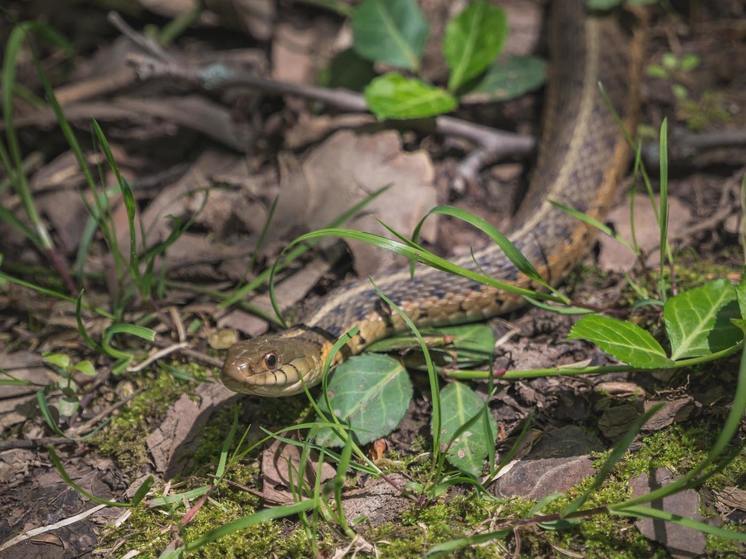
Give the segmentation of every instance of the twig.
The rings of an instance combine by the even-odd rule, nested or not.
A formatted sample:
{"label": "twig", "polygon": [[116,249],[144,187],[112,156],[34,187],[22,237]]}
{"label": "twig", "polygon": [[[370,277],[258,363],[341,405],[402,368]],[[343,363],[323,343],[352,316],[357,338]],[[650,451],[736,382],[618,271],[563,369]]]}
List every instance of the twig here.
{"label": "twig", "polygon": [[[330,89],[263,78],[247,72],[229,67],[220,63],[215,63],[204,66],[194,66],[180,63],[173,60],[163,62],[147,55],[130,55],[129,60],[136,65],[138,74],[141,79],[147,79],[168,77],[185,81],[210,91],[235,87],[244,87],[278,95],[288,95],[325,103],[338,109],[355,112],[367,112],[367,105],[362,95],[344,89]],[[536,143],[533,137],[505,131],[501,131],[453,117],[440,116],[432,120],[418,120],[406,121],[411,126],[445,135],[457,136],[472,141],[481,147],[493,159],[510,155],[524,155],[532,151]],[[485,160],[489,158],[482,154]]]}
{"label": "twig", "polygon": [[[746,129],[730,130],[723,130],[706,133],[692,133],[679,129],[672,133],[669,145],[669,157],[672,163],[686,164],[694,156],[704,151],[720,148],[729,148],[746,146]],[[659,146],[656,141],[645,145],[643,149],[643,155],[646,165],[657,169],[659,162]]]}
{"label": "twig", "polygon": [[[224,363],[220,359],[212,357],[202,352],[192,349],[186,346],[178,348],[178,352],[184,355],[209,366],[216,367],[222,367]],[[159,340],[157,339],[155,343],[161,347],[170,347],[173,345],[165,340]]]}
{"label": "twig", "polygon": [[[191,83],[207,91],[212,91],[235,87],[244,87],[278,95],[288,95],[324,103],[341,110],[355,112],[368,112],[367,105],[362,95],[344,89],[331,89],[264,78],[251,73],[219,63],[196,66],[181,61],[164,51],[160,46],[145,38],[130,27],[117,14],[110,14],[109,20],[146,54],[141,55],[133,54],[128,58],[135,66],[140,79],[172,78]],[[406,121],[408,126],[436,133],[464,138],[481,147],[479,156],[473,156],[470,162],[463,169],[473,174],[472,167],[509,155],[522,156],[533,151],[536,143],[533,137],[505,131],[501,131],[453,117],[441,116],[431,119]]]}
{"label": "twig", "polygon": [[59,437],[40,437],[42,438],[30,439],[16,439],[0,440],[0,451],[12,449],[27,449],[41,447],[45,447],[49,445],[76,444],[83,443],[83,439]]}
{"label": "twig", "polygon": [[0,547],[1,552],[17,544],[36,536],[73,524],[88,517],[107,507],[102,504],[91,508],[78,514],[49,525],[28,530],[4,542]]}
{"label": "twig", "polygon": [[79,425],[66,430],[65,434],[71,437],[80,436],[84,433],[93,428],[98,422],[112,414],[115,411],[125,405],[138,395],[142,393],[142,390],[139,390],[103,410],[85,422]]}
{"label": "twig", "polygon": [[154,362],[176,351],[182,350],[188,347],[188,342],[181,342],[179,343],[170,345],[156,352],[138,364],[127,368],[127,372],[137,372],[148,366]]}

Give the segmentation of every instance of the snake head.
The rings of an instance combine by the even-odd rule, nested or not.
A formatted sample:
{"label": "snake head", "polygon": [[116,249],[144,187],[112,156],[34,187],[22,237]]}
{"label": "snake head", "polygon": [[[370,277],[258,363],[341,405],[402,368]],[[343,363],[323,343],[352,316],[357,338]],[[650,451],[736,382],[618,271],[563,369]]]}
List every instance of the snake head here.
{"label": "snake head", "polygon": [[221,379],[225,386],[232,390],[241,393],[273,397],[288,396],[302,392],[304,384],[309,388],[317,383],[321,378],[323,344],[309,336],[305,330],[292,329],[280,334],[270,334],[235,344],[229,350],[222,370]]}

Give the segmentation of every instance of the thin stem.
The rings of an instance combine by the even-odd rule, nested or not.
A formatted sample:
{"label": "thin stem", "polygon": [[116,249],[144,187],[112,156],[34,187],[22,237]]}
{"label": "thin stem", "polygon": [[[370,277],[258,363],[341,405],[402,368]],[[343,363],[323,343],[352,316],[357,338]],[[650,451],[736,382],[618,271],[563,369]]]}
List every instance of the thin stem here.
{"label": "thin stem", "polygon": [[[447,377],[458,380],[485,380],[491,377],[503,380],[511,380],[528,379],[542,377],[573,376],[619,372],[630,372],[655,371],[661,369],[642,369],[623,364],[617,365],[592,366],[584,367],[557,367],[507,371],[503,373],[480,370],[443,371]],[[718,360],[733,355],[743,348],[743,340],[733,346],[708,355],[676,361],[672,368],[690,367]]]}

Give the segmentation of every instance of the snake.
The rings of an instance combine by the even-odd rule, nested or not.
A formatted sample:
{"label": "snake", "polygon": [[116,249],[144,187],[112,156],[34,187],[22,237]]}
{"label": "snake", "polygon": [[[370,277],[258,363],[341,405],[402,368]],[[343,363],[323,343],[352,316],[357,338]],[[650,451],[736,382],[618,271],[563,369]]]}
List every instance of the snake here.
{"label": "snake", "polygon": [[[622,132],[634,125],[638,107],[638,87],[642,54],[642,31],[638,28],[629,38],[613,15],[588,13],[583,0],[552,1],[547,28],[550,57],[538,154],[526,193],[514,220],[519,224],[507,237],[551,284],[556,285],[592,246],[593,228],[552,203],[557,202],[601,220],[616,196],[617,187],[630,161],[629,138]],[[342,284],[303,311],[297,322],[285,330],[238,342],[228,349],[220,377],[226,387],[236,392],[268,397],[291,396],[320,383],[326,360],[338,338],[356,326],[357,333],[349,337],[343,350],[329,358],[332,364],[359,353],[371,343],[408,328],[403,318],[382,301],[369,279],[360,279]],[[376,280],[376,286],[420,328],[480,321],[515,310],[525,302],[522,296],[433,268],[419,265],[415,274],[404,268]],[[520,272],[495,243],[454,260],[455,264],[528,289],[534,280]]]}

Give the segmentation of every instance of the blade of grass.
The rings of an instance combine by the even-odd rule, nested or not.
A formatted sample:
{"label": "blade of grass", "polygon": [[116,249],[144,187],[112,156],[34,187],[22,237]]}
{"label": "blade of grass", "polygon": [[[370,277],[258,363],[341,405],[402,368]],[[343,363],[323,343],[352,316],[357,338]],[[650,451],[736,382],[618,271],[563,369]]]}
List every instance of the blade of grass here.
{"label": "blade of grass", "polygon": [[412,240],[418,243],[421,229],[425,221],[430,215],[437,214],[456,218],[469,224],[486,234],[496,243],[511,262],[519,271],[560,298],[564,298],[564,296],[555,291],[553,287],[543,278],[531,263],[513,243],[508,237],[504,235],[488,222],[482,218],[462,209],[449,206],[436,206],[427,213],[417,224],[412,235]]}
{"label": "blade of grass", "polygon": [[715,443],[710,449],[706,458],[684,476],[673,482],[644,495],[633,498],[612,507],[616,509],[622,509],[660,499],[686,488],[693,487],[700,484],[715,473],[727,465],[727,461],[716,462],[721,455],[725,452],[731,440],[739,430],[741,422],[746,412],[746,349],[743,349],[740,364],[737,385],[732,406]]}
{"label": "blade of grass", "polygon": [[104,352],[111,357],[117,360],[112,367],[112,372],[115,374],[122,372],[135,356],[132,353],[121,350],[111,345],[111,342],[114,336],[122,334],[131,335],[150,342],[155,341],[156,333],[154,330],[137,325],[122,323],[115,323],[108,327],[105,331],[102,338],[101,346]]}
{"label": "blade of grass", "polygon": [[[334,237],[357,240],[387,250],[428,265],[436,269],[458,275],[515,295],[562,303],[566,303],[565,298],[520,287],[508,282],[502,281],[455,264],[422,248],[414,248],[410,244],[379,235],[354,230],[338,228],[327,228],[318,230],[299,236],[286,247],[283,252],[288,251],[299,244],[312,240],[328,237]],[[282,253],[271,270],[269,284],[271,293],[273,289],[273,279],[279,262],[282,258]],[[280,319],[282,317],[279,306],[273,305],[275,311]]]}
{"label": "blade of grass", "polygon": [[635,247],[605,224],[597,219],[587,214],[569,206],[553,200],[548,200],[553,206],[581,222],[597,230],[616,241],[635,253]]}
{"label": "blade of grass", "polygon": [[334,493],[336,506],[337,520],[340,526],[349,537],[354,537],[354,533],[349,526],[344,511],[342,504],[342,497],[347,471],[350,465],[352,453],[352,437],[348,437],[340,457],[340,462],[339,462],[334,480]]}
{"label": "blade of grass", "polygon": [[122,175],[114,157],[107,139],[99,123],[94,119],[91,124],[94,135],[98,145],[104,153],[109,168],[116,178],[124,203],[128,221],[129,240],[130,242],[129,253],[129,269],[134,282],[139,285],[141,281],[137,245],[137,238],[135,226],[136,209],[136,204],[133,191],[130,185]]}
{"label": "blade of grass", "polygon": [[[266,282],[270,281],[273,276],[272,268],[265,270],[251,281],[235,291],[219,304],[220,308],[227,308],[231,306],[248,295]],[[358,213],[375,199],[389,189],[391,185],[388,184],[372,192],[362,200],[338,216],[329,223],[328,227],[337,227],[343,224]],[[288,252],[284,256],[282,263],[278,264],[279,260],[275,262],[278,271],[283,269],[296,259],[306,253],[314,245],[311,243],[307,246],[301,245],[296,247],[292,250],[284,249]]]}
{"label": "blade of grass", "polygon": [[664,272],[667,260],[673,270],[673,257],[668,242],[668,131],[667,118],[664,118],[661,124],[659,136],[659,165],[660,212],[659,221],[660,239],[659,243],[660,257],[660,264],[658,286],[659,296],[661,300],[665,301],[667,297],[667,288],[664,278]]}
{"label": "blade of grass", "polygon": [[238,424],[238,406],[233,407],[232,421],[231,426],[227,435],[223,441],[218,464],[215,474],[213,483],[216,484],[222,478],[225,473],[230,449],[232,447]]}
{"label": "blade of grass", "polygon": [[429,384],[431,394],[432,416],[433,450],[433,454],[432,467],[433,471],[440,471],[442,467],[440,441],[442,422],[442,416],[438,374],[432,361],[429,349],[421,333],[409,316],[379,289],[371,278],[370,281],[376,293],[403,321],[416,338],[424,358],[426,364]]}
{"label": "blade of grass", "polygon": [[65,438],[68,438],[62,430],[58,426],[49,408],[44,390],[40,390],[36,392],[36,399],[43,419],[54,433]]}
{"label": "blade of grass", "polygon": [[708,534],[721,538],[735,541],[746,542],[746,532],[726,529],[718,527],[687,517],[685,517],[662,510],[643,506],[632,506],[622,509],[611,509],[610,513],[623,516],[644,517],[670,522]]}
{"label": "blade of grass", "polygon": [[227,535],[247,528],[251,526],[272,520],[294,515],[312,510],[318,507],[318,501],[315,499],[308,499],[294,504],[269,508],[260,511],[240,518],[210,531],[198,538],[189,542],[185,543],[182,549],[187,552],[194,551]]}

